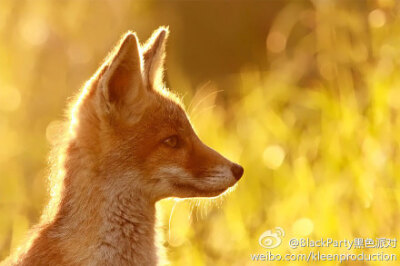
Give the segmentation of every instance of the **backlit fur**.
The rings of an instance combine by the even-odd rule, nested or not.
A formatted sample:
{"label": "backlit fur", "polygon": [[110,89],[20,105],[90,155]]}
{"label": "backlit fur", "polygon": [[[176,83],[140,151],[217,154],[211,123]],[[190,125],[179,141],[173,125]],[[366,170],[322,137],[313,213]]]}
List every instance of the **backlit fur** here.
{"label": "backlit fur", "polygon": [[51,180],[51,201],[45,210],[40,223],[32,230],[29,239],[2,265],[156,265],[158,261],[155,240],[155,202],[166,197],[207,197],[216,196],[235,184],[244,171],[201,142],[194,131],[179,100],[162,83],[165,44],[169,29],[162,27],[156,31],[145,45],[140,45],[135,34],[131,32],[126,33],[98,70],[83,88],[72,105],[65,137],[54,162]]}

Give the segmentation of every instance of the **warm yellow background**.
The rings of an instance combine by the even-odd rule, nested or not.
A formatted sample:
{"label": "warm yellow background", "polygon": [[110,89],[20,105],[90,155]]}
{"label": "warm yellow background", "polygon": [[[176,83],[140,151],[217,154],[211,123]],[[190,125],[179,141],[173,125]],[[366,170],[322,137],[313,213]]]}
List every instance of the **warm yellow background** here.
{"label": "warm yellow background", "polygon": [[[136,31],[143,42],[158,25],[169,25],[171,32],[167,50],[167,85],[183,96],[197,131],[205,142],[233,160],[240,162],[245,167],[245,176],[233,192],[219,199],[208,201],[182,201],[166,200],[160,204],[163,235],[168,257],[173,265],[251,265],[250,254],[269,251],[258,246],[258,237],[266,230],[281,226],[286,233],[281,246],[273,251],[299,253],[311,250],[329,253],[346,252],[342,249],[288,249],[287,241],[292,237],[351,239],[356,238],[399,237],[400,166],[400,8],[397,0],[357,1],[316,0],[312,1],[103,1],[18,1],[0,0],[0,259],[5,257],[23,238],[29,228],[38,221],[41,210],[47,201],[47,155],[57,135],[67,101],[91,75],[121,35],[128,29]],[[363,252],[385,252],[400,255],[397,248],[380,250],[366,249]],[[356,254],[362,250],[349,250]]]}

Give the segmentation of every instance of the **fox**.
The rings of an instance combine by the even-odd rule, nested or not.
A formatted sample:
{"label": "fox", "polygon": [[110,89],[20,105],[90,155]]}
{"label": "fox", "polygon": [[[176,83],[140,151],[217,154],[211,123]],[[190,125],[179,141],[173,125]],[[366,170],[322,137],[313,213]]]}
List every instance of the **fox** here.
{"label": "fox", "polygon": [[27,240],[8,258],[1,265],[27,266],[48,265],[156,265],[160,263],[156,241],[156,203],[162,199],[174,197],[179,198],[216,197],[237,183],[244,173],[243,167],[229,160],[202,142],[195,132],[180,98],[166,87],[164,80],[164,60],[169,28],[161,25],[144,44],[140,44],[136,33],[127,31],[95,73],[85,84],[72,102],[63,139],[52,178],[50,190],[50,201],[43,213],[39,224],[34,227]]}

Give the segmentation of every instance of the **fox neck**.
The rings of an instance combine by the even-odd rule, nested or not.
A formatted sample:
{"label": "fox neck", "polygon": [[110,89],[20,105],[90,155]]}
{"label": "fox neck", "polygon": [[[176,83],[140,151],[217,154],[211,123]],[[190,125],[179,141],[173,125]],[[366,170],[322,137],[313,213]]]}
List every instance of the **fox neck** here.
{"label": "fox neck", "polygon": [[119,261],[121,265],[130,264],[137,265],[141,264],[146,265],[156,265],[155,231],[154,233],[155,219],[155,204],[150,202],[143,198],[139,191],[134,191],[133,193],[127,194],[121,194],[114,197],[110,197],[102,211],[102,224],[99,231],[100,247],[96,255],[101,263],[106,258],[110,258],[109,265],[114,264]]}
{"label": "fox neck", "polygon": [[138,189],[128,187],[127,183],[121,182],[117,184],[104,184],[110,180],[121,180],[120,176],[114,178],[96,167],[94,161],[79,148],[70,145],[65,162],[64,192],[52,227],[52,234],[58,237],[63,249],[70,251],[65,253],[89,263],[109,265],[113,264],[122,265],[153,265],[157,262],[155,243],[155,202],[150,200]]}

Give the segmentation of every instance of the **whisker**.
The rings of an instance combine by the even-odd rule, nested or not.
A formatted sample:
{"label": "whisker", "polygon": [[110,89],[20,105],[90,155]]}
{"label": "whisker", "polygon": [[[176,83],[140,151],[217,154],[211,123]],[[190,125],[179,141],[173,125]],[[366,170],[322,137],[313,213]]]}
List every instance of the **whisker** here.
{"label": "whisker", "polygon": [[205,112],[209,110],[211,110],[216,106],[215,104],[213,105],[203,109],[195,114],[193,116],[192,114],[192,119],[195,120],[200,115]]}
{"label": "whisker", "polygon": [[200,105],[202,103],[208,98],[211,96],[212,96],[219,93],[219,92],[223,92],[223,90],[219,90],[211,92],[205,96],[199,101],[194,105],[192,109],[187,109],[189,110],[189,114],[192,116],[196,115],[195,112],[196,110]]}
{"label": "whisker", "polygon": [[178,200],[177,202],[175,199],[174,204],[171,210],[168,224],[168,239],[170,242],[171,238],[171,225],[172,217],[176,206],[178,202]]}

